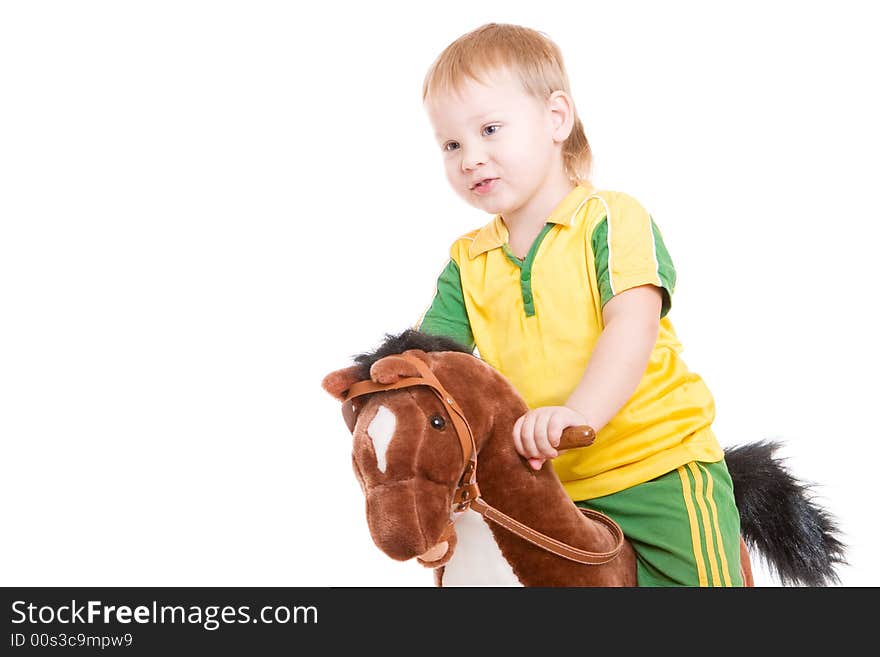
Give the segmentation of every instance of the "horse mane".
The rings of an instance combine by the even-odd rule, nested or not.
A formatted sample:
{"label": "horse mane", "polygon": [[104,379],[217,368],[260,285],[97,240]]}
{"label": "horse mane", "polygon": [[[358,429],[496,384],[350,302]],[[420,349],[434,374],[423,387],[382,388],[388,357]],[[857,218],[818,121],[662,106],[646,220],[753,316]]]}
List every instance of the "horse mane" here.
{"label": "horse mane", "polygon": [[370,376],[370,367],[377,361],[387,356],[402,353],[410,349],[418,349],[426,352],[439,351],[455,351],[472,354],[472,350],[454,339],[439,335],[432,335],[413,329],[408,329],[397,335],[386,333],[384,342],[374,351],[355,355],[354,360],[360,367],[358,374],[361,380],[368,380]]}

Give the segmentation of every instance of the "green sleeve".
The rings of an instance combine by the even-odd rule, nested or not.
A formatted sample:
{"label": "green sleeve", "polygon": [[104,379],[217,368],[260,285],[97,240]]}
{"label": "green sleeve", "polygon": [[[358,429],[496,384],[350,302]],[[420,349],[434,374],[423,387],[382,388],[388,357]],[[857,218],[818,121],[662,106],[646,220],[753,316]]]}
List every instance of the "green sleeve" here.
{"label": "green sleeve", "polygon": [[423,316],[420,322],[415,325],[416,329],[432,335],[441,335],[456,340],[473,352],[475,344],[465,305],[459,268],[456,262],[451,258],[437,280],[435,295],[430,306]]}
{"label": "green sleeve", "polygon": [[[654,257],[657,264],[656,275],[659,280],[659,286],[656,279],[644,281],[657,285],[661,288],[662,296],[661,319],[666,316],[671,308],[671,298],[675,288],[676,278],[676,272],[672,261],[656,223],[651,218],[651,225],[654,248]],[[609,267],[608,225],[606,216],[597,224],[593,231],[591,239],[591,245],[594,256],[597,280],[600,292],[602,308],[615,295],[612,288]]]}

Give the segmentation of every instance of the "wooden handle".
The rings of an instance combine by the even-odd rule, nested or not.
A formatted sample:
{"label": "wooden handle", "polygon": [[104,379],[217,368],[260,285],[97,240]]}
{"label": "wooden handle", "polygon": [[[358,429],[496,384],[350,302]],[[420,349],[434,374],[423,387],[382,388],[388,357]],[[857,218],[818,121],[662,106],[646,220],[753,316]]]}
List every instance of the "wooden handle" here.
{"label": "wooden handle", "polygon": [[557,448],[560,451],[580,447],[584,447],[593,443],[595,439],[595,432],[589,425],[580,425],[566,428],[562,433],[560,442]]}

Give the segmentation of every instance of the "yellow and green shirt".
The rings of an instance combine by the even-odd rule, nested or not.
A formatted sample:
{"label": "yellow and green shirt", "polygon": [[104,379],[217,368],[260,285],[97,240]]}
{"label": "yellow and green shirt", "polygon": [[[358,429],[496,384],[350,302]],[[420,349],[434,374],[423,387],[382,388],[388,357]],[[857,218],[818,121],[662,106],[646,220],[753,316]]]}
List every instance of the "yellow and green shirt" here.
{"label": "yellow and green shirt", "polygon": [[700,376],[688,370],[680,355],[682,349],[668,316],[676,275],[659,230],[650,215],[633,197],[618,191],[598,191],[588,184],[576,186],[555,208],[524,259],[518,259],[508,247],[508,232],[501,216],[453,241],[449,261],[438,278],[432,303],[414,327],[427,333],[448,336],[477,351],[480,357],[509,379],[531,408],[563,404],[580,381],[595,344],[604,327],[602,308],[615,294],[632,287],[651,283],[662,288],[663,300],[658,336],[642,379],[631,398],[600,432],[592,446],[564,452],[551,462],[572,500],[583,500],[603,496],[652,479],[693,460],[716,462],[724,456],[711,427],[715,412],[713,397]]}

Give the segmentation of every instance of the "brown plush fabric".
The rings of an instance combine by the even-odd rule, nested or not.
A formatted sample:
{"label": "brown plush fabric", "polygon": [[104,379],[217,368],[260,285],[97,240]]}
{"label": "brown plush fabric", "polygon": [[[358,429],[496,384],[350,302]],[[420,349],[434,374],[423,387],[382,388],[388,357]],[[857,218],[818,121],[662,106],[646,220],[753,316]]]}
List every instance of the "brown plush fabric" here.
{"label": "brown plush fabric", "polygon": [[[357,399],[358,415],[353,437],[353,468],[365,492],[367,521],[373,540],[380,549],[394,559],[404,560],[417,557],[437,545],[450,517],[452,495],[463,466],[460,445],[449,416],[432,392],[423,386],[375,393]],[[425,361],[465,413],[475,437],[478,458],[477,479],[484,501],[535,530],[579,548],[601,553],[613,547],[608,529],[584,517],[567,495],[548,461],[540,471],[533,471],[513,447],[512,430],[515,421],[528,407],[510,383],[494,369],[468,353],[407,351]],[[490,522],[495,541],[521,583],[528,586],[635,586],[635,556],[629,544],[610,564],[595,566],[578,564],[539,548]],[[379,471],[375,450],[366,430],[382,405],[396,416],[395,436],[387,448],[385,472]],[[387,383],[418,374],[405,359],[388,355],[374,363],[369,372],[373,381]],[[328,374],[321,385],[341,401],[357,376],[355,366]],[[453,534],[441,559],[424,564],[435,568],[436,582],[442,586],[442,567],[453,555],[457,543]],[[446,424],[440,429],[433,427],[430,419],[439,416]]]}

